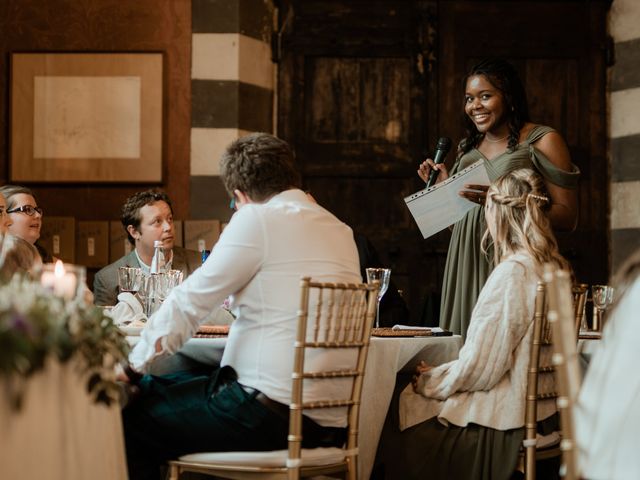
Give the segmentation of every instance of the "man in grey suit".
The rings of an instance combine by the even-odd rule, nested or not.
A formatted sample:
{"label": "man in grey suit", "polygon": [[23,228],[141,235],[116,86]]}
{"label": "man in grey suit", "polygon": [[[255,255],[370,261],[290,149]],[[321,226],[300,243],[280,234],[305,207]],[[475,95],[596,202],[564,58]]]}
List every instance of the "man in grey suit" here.
{"label": "man in grey suit", "polygon": [[134,247],[132,251],[115,262],[103,268],[94,277],[94,304],[103,306],[116,304],[119,291],[118,286],[118,268],[124,266],[141,268],[144,273],[149,273],[152,258],[154,251],[154,241],[162,240],[165,253],[166,264],[168,269],[181,270],[185,277],[189,275],[201,265],[201,258],[198,252],[174,246],[174,228],[172,207],[168,195],[159,189],[152,189],[136,193],[127,199],[122,209],[121,219],[123,226],[127,232],[129,240]]}

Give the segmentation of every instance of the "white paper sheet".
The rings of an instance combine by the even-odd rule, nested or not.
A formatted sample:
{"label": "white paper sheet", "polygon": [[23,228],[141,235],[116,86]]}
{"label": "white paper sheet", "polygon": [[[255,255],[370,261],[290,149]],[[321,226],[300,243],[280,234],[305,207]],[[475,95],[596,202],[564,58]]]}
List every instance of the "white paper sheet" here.
{"label": "white paper sheet", "polygon": [[458,221],[472,208],[477,205],[458,194],[468,184],[489,185],[490,181],[485,168],[483,159],[462,170],[445,181],[431,187],[412,194],[404,199],[424,238],[429,237]]}

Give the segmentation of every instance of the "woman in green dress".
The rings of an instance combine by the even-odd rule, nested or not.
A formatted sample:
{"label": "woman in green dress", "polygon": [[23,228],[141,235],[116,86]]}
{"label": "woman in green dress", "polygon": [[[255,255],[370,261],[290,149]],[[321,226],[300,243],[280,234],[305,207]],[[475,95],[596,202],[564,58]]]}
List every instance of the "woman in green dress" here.
{"label": "woman in green dress", "polygon": [[[571,161],[567,145],[559,133],[549,127],[534,124],[530,121],[525,91],[514,67],[502,59],[487,59],[474,66],[465,78],[464,110],[465,138],[459,143],[456,160],[450,173],[444,164],[437,165],[429,158],[419,166],[418,174],[426,182],[432,169],[439,170],[438,183],[479,160],[483,160],[491,182],[514,169],[531,168],[542,176],[552,203],[548,216],[554,229],[571,231],[576,227],[578,209],[576,189],[580,172]],[[454,225],[444,272],[439,326],[465,336],[476,300],[493,267],[490,256],[481,252],[480,241],[485,230],[484,207],[488,185],[466,185],[459,195],[477,204],[459,221]]]}

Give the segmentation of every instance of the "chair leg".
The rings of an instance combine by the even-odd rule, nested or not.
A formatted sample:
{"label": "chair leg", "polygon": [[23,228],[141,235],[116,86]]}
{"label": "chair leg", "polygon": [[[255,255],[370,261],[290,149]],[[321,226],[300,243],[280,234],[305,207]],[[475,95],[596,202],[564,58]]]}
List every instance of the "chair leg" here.
{"label": "chair leg", "polygon": [[297,468],[289,468],[287,472],[287,474],[288,480],[300,480],[300,469],[299,467]]}
{"label": "chair leg", "polygon": [[179,467],[173,464],[170,464],[169,469],[169,480],[178,480],[179,478],[180,473],[179,471]]}
{"label": "chair leg", "polygon": [[357,480],[357,457],[348,457],[348,469],[346,473],[346,476],[347,480]]}

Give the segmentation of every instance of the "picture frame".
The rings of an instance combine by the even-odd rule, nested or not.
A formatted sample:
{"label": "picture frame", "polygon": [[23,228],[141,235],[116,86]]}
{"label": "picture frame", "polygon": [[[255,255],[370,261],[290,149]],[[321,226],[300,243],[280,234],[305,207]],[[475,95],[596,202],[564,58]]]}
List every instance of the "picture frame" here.
{"label": "picture frame", "polygon": [[100,183],[118,182],[153,183],[162,181],[163,58],[161,53],[13,53],[11,61],[11,139],[10,178],[13,183],[41,182]]}

